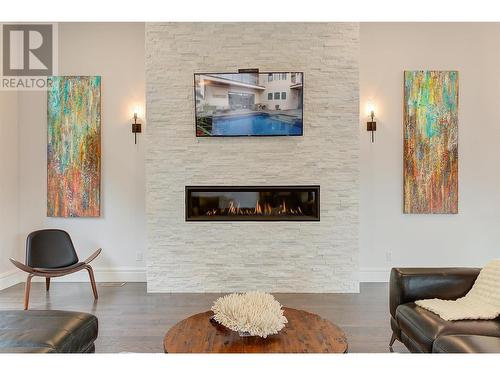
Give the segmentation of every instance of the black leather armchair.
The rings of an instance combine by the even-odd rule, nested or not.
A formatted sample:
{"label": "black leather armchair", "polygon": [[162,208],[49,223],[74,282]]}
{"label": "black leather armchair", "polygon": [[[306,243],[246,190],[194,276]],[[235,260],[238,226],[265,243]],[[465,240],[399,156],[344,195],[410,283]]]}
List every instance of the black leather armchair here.
{"label": "black leather armchair", "polygon": [[464,296],[472,287],[480,271],[480,268],[392,268],[390,278],[390,301],[391,327],[393,332],[390,343],[391,347],[396,339],[400,341],[412,352],[500,352],[500,320],[473,320],[445,321],[437,315],[416,305],[415,301],[420,299],[437,298],[453,300]]}

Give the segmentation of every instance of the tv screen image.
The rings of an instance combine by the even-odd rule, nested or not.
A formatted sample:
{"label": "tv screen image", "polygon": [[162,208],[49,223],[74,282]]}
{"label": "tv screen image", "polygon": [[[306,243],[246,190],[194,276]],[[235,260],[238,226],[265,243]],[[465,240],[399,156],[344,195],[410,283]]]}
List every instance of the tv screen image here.
{"label": "tv screen image", "polygon": [[196,137],[257,136],[303,136],[303,80],[304,76],[302,72],[260,72],[258,73],[198,73],[194,74],[195,99]]}

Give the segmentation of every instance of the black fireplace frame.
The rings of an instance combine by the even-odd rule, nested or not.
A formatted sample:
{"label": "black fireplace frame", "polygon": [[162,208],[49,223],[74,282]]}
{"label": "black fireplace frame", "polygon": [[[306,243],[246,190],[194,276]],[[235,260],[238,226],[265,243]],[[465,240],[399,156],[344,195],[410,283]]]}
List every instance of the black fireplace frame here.
{"label": "black fireplace frame", "polygon": [[[320,212],[321,208],[320,201],[320,185],[249,185],[245,186],[209,185],[193,185],[189,186],[185,186],[185,221],[194,222],[237,222],[241,221],[262,222],[262,221],[267,222],[273,221],[274,222],[303,222],[320,221]],[[204,191],[221,191],[242,192],[256,190],[256,191],[281,190],[315,190],[316,196],[316,209],[317,214],[315,217],[309,216],[266,217],[266,216],[218,216],[203,218],[197,218],[189,217],[190,207],[189,192]]]}

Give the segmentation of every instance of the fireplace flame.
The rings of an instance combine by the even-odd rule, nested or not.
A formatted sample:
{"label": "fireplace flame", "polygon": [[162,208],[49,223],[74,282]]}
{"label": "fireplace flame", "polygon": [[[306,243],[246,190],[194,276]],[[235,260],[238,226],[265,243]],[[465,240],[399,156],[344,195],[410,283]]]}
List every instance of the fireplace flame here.
{"label": "fireplace flame", "polygon": [[254,208],[241,208],[240,203],[233,200],[229,201],[228,208],[212,209],[206,212],[207,216],[227,215],[238,216],[273,216],[296,215],[305,215],[299,205],[297,208],[291,208],[287,206],[285,201],[282,201],[278,207],[274,207],[269,203],[257,201]]}
{"label": "fireplace flame", "polygon": [[255,210],[255,214],[259,214],[258,215],[262,214],[262,210],[260,204],[260,203],[257,199]]}

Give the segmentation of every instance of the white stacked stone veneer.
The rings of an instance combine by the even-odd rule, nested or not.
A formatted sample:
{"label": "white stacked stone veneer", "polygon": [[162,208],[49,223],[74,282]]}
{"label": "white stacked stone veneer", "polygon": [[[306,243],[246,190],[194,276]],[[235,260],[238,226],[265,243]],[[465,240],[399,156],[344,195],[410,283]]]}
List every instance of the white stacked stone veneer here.
{"label": "white stacked stone veneer", "polygon": [[[243,23],[237,24],[215,23],[147,23],[146,28],[146,66],[147,100],[146,157],[148,248],[147,282],[149,292],[224,292],[258,290],[270,292],[358,292],[359,202],[359,92],[358,71],[359,49],[359,25],[355,23]],[[194,72],[236,72],[240,68],[258,68],[262,71],[304,71],[304,137],[195,138],[193,76]],[[267,185],[317,184],[321,186],[321,222],[185,222],[184,191],[186,185]]]}

